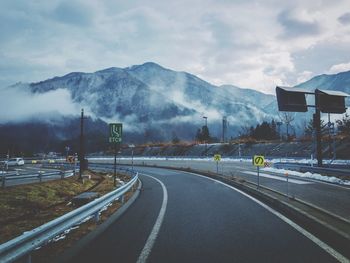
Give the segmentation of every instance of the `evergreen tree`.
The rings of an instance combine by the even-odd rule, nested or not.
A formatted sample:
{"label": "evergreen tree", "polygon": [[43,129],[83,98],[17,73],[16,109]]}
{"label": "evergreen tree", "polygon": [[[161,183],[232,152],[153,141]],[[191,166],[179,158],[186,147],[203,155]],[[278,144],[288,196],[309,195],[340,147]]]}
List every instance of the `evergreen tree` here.
{"label": "evergreen tree", "polygon": [[202,142],[210,142],[211,140],[211,139],[208,127],[207,126],[203,126],[202,129],[198,129],[196,133],[196,140]]}
{"label": "evergreen tree", "polygon": [[209,142],[211,138],[209,132],[209,130],[207,126],[203,126],[202,128],[202,132],[200,133],[202,133],[202,137],[203,141]]}
{"label": "evergreen tree", "polygon": [[350,136],[350,116],[346,113],[341,120],[337,120],[336,122],[338,127],[339,132],[343,134],[343,135]]}
{"label": "evergreen tree", "polygon": [[[311,119],[307,124],[304,130],[304,134],[307,136],[312,136],[314,131],[315,131],[314,122],[313,124],[313,119]],[[322,134],[326,132],[327,130],[327,126],[324,121],[325,120],[321,120],[321,132]]]}
{"label": "evergreen tree", "polygon": [[202,140],[202,138],[201,129],[198,129],[196,133],[195,139],[197,139],[195,140],[201,142]]}
{"label": "evergreen tree", "polygon": [[173,144],[177,144],[181,141],[180,140],[175,132],[173,132],[172,135],[172,142]]}

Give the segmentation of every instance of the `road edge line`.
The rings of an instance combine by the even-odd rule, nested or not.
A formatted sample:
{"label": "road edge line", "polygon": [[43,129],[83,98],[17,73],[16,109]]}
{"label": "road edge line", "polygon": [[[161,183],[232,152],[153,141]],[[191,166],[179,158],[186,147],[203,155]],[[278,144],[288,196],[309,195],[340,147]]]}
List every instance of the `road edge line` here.
{"label": "road edge line", "polygon": [[124,214],[128,209],[136,200],[139,196],[142,188],[142,183],[140,179],[138,181],[138,186],[136,190],[129,200],[123,205],[114,213],[103,222],[101,224],[97,225],[95,229],[88,233],[76,242],[67,250],[60,255],[58,255],[57,259],[52,262],[56,263],[60,263],[71,262],[74,258],[76,256],[87,246],[95,239],[104,232]]}
{"label": "road edge line", "polygon": [[136,262],[139,263],[143,263],[147,262],[147,260],[151,252],[163,222],[167,206],[168,200],[168,194],[167,189],[164,184],[163,182],[162,182],[158,179],[152,176],[148,175],[144,173],[138,173],[141,175],[146,176],[153,179],[159,183],[162,187],[163,193],[163,198],[162,205],[155,223],[149,236],[148,237],[144,247],[143,248]]}
{"label": "road edge line", "polygon": [[347,263],[350,261],[347,258],[328,245],[306,230],[299,225],[277,211],[271,207],[265,204],[259,200],[252,196],[230,185],[216,179],[211,178],[206,176],[190,172],[182,171],[186,173],[211,180],[221,184],[236,191],[250,199],[258,204],[279,218],[309,239],[321,248],[340,262],[343,263]]}

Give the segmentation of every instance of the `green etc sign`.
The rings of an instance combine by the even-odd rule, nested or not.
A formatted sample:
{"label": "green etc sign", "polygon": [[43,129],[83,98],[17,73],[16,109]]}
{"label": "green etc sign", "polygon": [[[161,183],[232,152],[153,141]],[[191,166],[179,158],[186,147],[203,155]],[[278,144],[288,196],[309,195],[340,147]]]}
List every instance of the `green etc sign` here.
{"label": "green etc sign", "polygon": [[112,143],[121,143],[122,141],[122,123],[110,123],[109,126],[109,142]]}

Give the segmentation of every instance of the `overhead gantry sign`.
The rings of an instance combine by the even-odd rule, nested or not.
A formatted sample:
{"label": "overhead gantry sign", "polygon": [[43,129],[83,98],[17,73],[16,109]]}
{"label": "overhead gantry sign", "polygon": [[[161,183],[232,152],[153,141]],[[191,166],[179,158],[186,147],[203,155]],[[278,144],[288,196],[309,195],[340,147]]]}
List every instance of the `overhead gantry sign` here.
{"label": "overhead gantry sign", "polygon": [[[315,92],[310,92],[309,90],[297,88],[276,86],[276,93],[279,111],[296,112],[307,112],[309,107],[315,108],[315,113],[313,116],[313,122],[315,126],[316,132],[316,146],[318,166],[321,168],[322,164],[321,131],[321,113],[332,113],[341,114],[346,112],[345,99],[346,97],[350,96],[349,94],[339,91],[335,91],[316,89]],[[311,95],[315,96],[315,105],[308,105],[306,99],[306,95]]]}

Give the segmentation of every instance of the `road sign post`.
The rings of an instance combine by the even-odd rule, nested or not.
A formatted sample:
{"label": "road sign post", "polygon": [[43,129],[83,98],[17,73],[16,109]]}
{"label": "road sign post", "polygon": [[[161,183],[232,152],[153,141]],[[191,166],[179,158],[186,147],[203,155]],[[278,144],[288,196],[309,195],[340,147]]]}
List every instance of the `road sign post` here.
{"label": "road sign post", "polygon": [[110,123],[109,126],[109,142],[114,144],[114,186],[116,186],[116,163],[117,165],[116,159],[119,146],[119,145],[122,141],[122,123]]}
{"label": "road sign post", "polygon": [[255,155],[254,157],[253,155],[253,165],[257,167],[257,186],[258,190],[260,186],[260,168],[261,166],[265,166],[265,161],[264,156],[259,155]]}
{"label": "road sign post", "polygon": [[217,174],[219,173],[218,169],[218,165],[221,160],[221,155],[219,154],[215,154],[214,157],[214,161],[216,162],[216,166]]}
{"label": "road sign post", "polygon": [[289,181],[288,177],[289,177],[288,173],[286,173],[286,177],[287,189],[287,198],[289,198]]}

